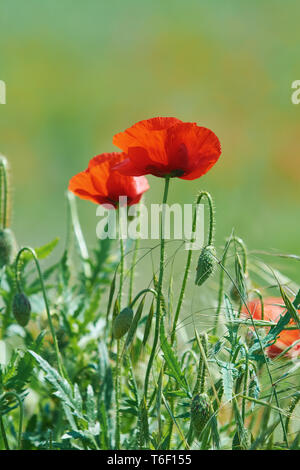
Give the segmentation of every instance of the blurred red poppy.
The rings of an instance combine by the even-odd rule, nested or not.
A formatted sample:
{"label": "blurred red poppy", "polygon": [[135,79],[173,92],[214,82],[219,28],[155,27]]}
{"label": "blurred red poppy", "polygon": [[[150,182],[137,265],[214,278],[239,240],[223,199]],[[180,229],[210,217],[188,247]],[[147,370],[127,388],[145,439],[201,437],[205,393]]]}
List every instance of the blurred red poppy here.
{"label": "blurred red poppy", "polygon": [[209,171],[212,166],[216,163],[221,153],[221,145],[216,135],[210,130],[204,127],[200,127],[195,123],[185,123],[176,118],[168,117],[157,117],[151,119],[140,121],[124,131],[114,136],[113,143],[124,151],[128,157],[115,167],[121,174],[136,176],[151,174],[160,177],[177,177],[188,180],[193,180],[200,177]]}
{"label": "blurred red poppy", "polygon": [[[267,348],[268,357],[277,357],[283,350],[292,345],[295,341],[300,340],[300,329],[295,330],[285,330],[281,332],[275,343]],[[269,321],[278,322],[279,319],[286,311],[282,298],[278,297],[269,297],[264,300],[264,320]],[[258,320],[262,318],[261,304],[259,300],[253,300],[248,303],[248,308],[253,318]],[[289,350],[287,354],[290,357],[297,357],[300,353],[300,343]],[[249,316],[247,309],[243,306],[243,313]],[[292,320],[289,325],[296,325]]]}
{"label": "blurred red poppy", "polygon": [[123,153],[112,152],[114,153],[104,153],[91,159],[86,170],[72,177],[69,183],[69,190],[81,198],[89,200],[95,203],[104,205],[108,204],[117,209],[119,202],[119,197],[123,196],[127,196],[127,205],[132,205],[139,202],[144,192],[150,188],[147,180],[144,176],[138,177],[126,176],[122,175],[115,171],[111,171],[112,167],[124,160],[125,156]]}

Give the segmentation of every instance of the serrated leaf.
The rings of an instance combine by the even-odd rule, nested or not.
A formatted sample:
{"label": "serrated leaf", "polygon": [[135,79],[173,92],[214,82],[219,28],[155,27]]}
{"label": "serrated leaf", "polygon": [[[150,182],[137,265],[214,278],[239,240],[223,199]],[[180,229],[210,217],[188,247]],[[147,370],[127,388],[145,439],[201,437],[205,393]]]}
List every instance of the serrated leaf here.
{"label": "serrated leaf", "polygon": [[80,409],[80,402],[78,402],[78,394],[76,398],[73,395],[71,386],[68,381],[64,378],[44,359],[32,350],[27,351],[34,357],[41,367],[46,374],[45,379],[52,385],[55,390],[54,395],[60,398],[64,404],[68,406],[72,411],[75,415],[84,420],[82,413],[82,409]]}
{"label": "serrated leaf", "polygon": [[82,412],[82,398],[80,392],[79,387],[77,383],[75,383],[74,388],[74,399],[77,410],[79,410],[81,414]]}
{"label": "serrated leaf", "polygon": [[92,387],[89,383],[87,390],[86,405],[86,411],[87,417],[89,424],[95,424],[97,418],[97,414],[95,402],[94,392]]}
{"label": "serrated leaf", "polygon": [[234,364],[230,363],[222,362],[218,362],[221,368],[222,381],[224,392],[225,398],[228,402],[232,400],[233,393],[234,375],[235,368],[234,370]]}
{"label": "serrated leaf", "polygon": [[[35,252],[38,259],[44,259],[48,257],[52,252],[57,245],[59,241],[59,237],[57,237],[48,243],[40,247],[34,249]],[[22,255],[22,261],[32,260],[32,255],[28,252],[23,252]]]}

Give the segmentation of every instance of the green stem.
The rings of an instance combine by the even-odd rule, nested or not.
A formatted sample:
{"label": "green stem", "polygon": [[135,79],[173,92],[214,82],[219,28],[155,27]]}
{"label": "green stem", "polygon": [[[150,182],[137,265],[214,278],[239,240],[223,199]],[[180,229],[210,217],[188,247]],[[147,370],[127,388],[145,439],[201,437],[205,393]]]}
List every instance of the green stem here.
{"label": "green stem", "polygon": [[131,301],[133,292],[133,285],[134,279],[135,269],[139,247],[140,243],[140,239],[138,238],[135,242],[134,252],[133,254],[132,263],[132,267],[130,272],[129,289],[129,302]]}
{"label": "green stem", "polygon": [[117,340],[117,359],[116,363],[115,380],[115,389],[116,411],[116,417],[115,438],[115,446],[116,450],[120,450],[120,391],[121,393],[120,386],[120,340]]}
{"label": "green stem", "polygon": [[75,195],[69,191],[67,193],[67,199],[68,199],[71,218],[74,233],[79,252],[80,257],[85,277],[88,278],[91,276],[91,268],[88,262],[89,256],[87,246],[84,238],[79,219],[76,202]]}
{"label": "green stem", "polygon": [[256,293],[259,298],[261,306],[261,320],[264,321],[264,304],[263,297],[261,293],[258,289],[254,289],[254,291],[252,292]]}
{"label": "green stem", "polygon": [[[246,247],[244,243],[240,238],[236,237],[232,237],[227,243],[221,262],[219,264],[224,267],[227,259],[227,256],[231,243],[235,243],[239,245],[243,254],[243,269],[245,274],[247,271],[247,254]],[[216,312],[214,328],[213,329],[212,335],[216,335],[217,333],[220,312],[222,307],[224,290],[224,271],[225,270],[221,269],[220,274],[219,289],[218,300],[218,304]]]}
{"label": "green stem", "polygon": [[[238,291],[242,301],[245,307],[250,318],[251,324],[255,332],[262,354],[264,358],[264,363],[266,367],[269,380],[273,390],[276,403],[276,405],[280,410],[280,406],[276,387],[276,383],[274,383],[264,349],[259,335],[258,334],[256,326],[254,320],[247,304],[247,301],[243,295],[243,293],[239,292],[238,287],[225,267],[223,263],[221,266],[222,271],[224,271],[234,285]],[[283,438],[288,449],[289,447],[287,435],[286,428],[285,428],[282,416],[281,411],[279,411],[279,417],[283,433]]]}
{"label": "green stem", "polygon": [[[213,243],[214,231],[214,220],[213,203],[211,195],[208,192],[202,191],[199,195],[196,202],[196,206],[194,212],[192,227],[192,231],[191,244],[195,242],[195,233],[197,221],[198,207],[203,197],[206,197],[209,205],[210,216],[210,220],[208,240],[208,245],[211,245]],[[186,287],[189,272],[190,268],[193,250],[190,249],[187,256],[186,266],[181,289],[177,306],[175,314],[174,319],[171,336],[171,344],[174,345],[175,338],[176,328],[182,304]]]}
{"label": "green stem", "polygon": [[300,400],[300,394],[298,391],[298,394],[293,397],[292,398],[291,402],[287,411],[288,411],[288,415],[287,416],[285,426],[287,434],[289,430],[290,417],[291,418],[293,412]]}
{"label": "green stem", "polygon": [[3,421],[2,415],[0,415],[0,427],[3,440],[5,448],[5,450],[10,450],[6,434],[4,426]]}
{"label": "green stem", "polygon": [[[131,302],[133,291],[133,287],[135,270],[137,259],[138,252],[140,244],[140,239],[139,237],[135,240],[134,249],[132,260],[132,266],[130,271],[129,290],[129,302]],[[138,211],[138,217],[140,217],[140,213]],[[139,226],[140,224],[140,219],[139,221]]]}
{"label": "green stem", "polygon": [[120,264],[119,269],[120,267],[119,276],[119,304],[120,312],[122,309],[122,302],[123,292],[124,272],[125,256],[124,241],[122,237],[122,231],[121,224],[122,226],[121,215],[121,209],[119,213],[120,214],[119,231],[120,254]]}
{"label": "green stem", "polygon": [[[115,389],[116,411],[116,416],[115,439],[115,448],[119,451],[120,445],[120,398],[121,394],[120,375],[120,340],[117,340],[117,354],[115,376]],[[119,220],[119,231],[120,253],[120,266],[119,289],[119,304],[120,312],[122,309],[122,296],[124,276],[124,242],[122,236],[122,231],[121,210],[119,210],[120,219]]]}
{"label": "green stem", "polygon": [[[7,213],[8,191],[7,170],[7,161],[5,157],[1,155],[0,164],[0,174],[1,196],[1,210],[3,206],[3,211],[0,215],[3,230],[7,227]],[[3,192],[2,189],[2,179],[3,181]]]}
{"label": "green stem", "polygon": [[148,288],[141,290],[135,297],[131,302],[130,305],[131,309],[132,308],[139,298],[144,294],[148,292],[153,294],[156,298],[157,297],[157,293],[154,289]]}
{"label": "green stem", "polygon": [[[243,395],[246,396],[247,396],[247,386],[248,382],[249,366],[249,361],[248,350],[247,346],[243,344],[243,346],[245,353],[245,368],[243,384]],[[245,423],[246,409],[246,401],[243,397],[242,402],[242,417],[243,423]]]}
{"label": "green stem", "polygon": [[8,391],[10,392],[6,392],[4,396],[2,398],[3,400],[8,396],[10,395],[15,397],[19,404],[19,421],[18,440],[18,449],[21,450],[22,442],[22,435],[23,419],[24,413],[23,404],[21,399],[17,393],[12,391]]}
{"label": "green stem", "polygon": [[161,225],[160,238],[161,242],[160,247],[160,265],[159,278],[157,288],[156,320],[155,327],[154,339],[152,348],[145,376],[144,391],[144,397],[147,401],[147,396],[149,381],[150,373],[153,363],[159,338],[160,324],[160,320],[161,316],[160,312],[162,291],[163,278],[164,272],[165,248],[164,232],[165,218],[165,205],[167,201],[169,186],[170,178],[166,176],[165,181],[163,200],[163,205],[161,215]]}
{"label": "green stem", "polygon": [[19,272],[18,268],[21,255],[24,251],[28,251],[34,259],[38,273],[42,289],[43,296],[47,314],[48,321],[53,341],[59,372],[61,376],[65,378],[65,373],[64,375],[62,360],[60,354],[57,340],[56,336],[51,317],[48,301],[45,288],[43,277],[37,256],[35,252],[32,248],[28,247],[23,247],[18,253],[16,258],[15,265],[15,272],[16,280],[18,291],[21,291],[20,285]]}
{"label": "green stem", "polygon": [[[193,392],[193,396],[197,394],[201,394],[204,392],[205,386],[206,366],[201,354],[200,355],[198,367],[197,377],[195,385]],[[205,355],[207,355],[207,336],[205,333],[201,336],[200,340],[202,343]]]}

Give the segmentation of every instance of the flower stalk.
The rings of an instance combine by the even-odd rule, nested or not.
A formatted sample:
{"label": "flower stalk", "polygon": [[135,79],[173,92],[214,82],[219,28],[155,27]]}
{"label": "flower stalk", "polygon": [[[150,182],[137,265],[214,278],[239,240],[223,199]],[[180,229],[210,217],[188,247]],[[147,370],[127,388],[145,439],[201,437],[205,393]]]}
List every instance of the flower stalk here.
{"label": "flower stalk", "polygon": [[53,341],[57,362],[60,375],[65,378],[64,370],[62,361],[58,345],[57,339],[52,321],[47,296],[45,287],[42,273],[39,262],[37,256],[35,252],[32,248],[28,247],[23,247],[18,253],[15,262],[15,275],[18,292],[20,293],[21,291],[19,272],[19,265],[21,258],[22,253],[26,251],[30,253],[35,263],[40,281],[42,289],[43,296],[49,325]]}
{"label": "flower stalk", "polygon": [[148,388],[149,382],[150,372],[152,367],[154,358],[156,353],[156,349],[158,344],[160,327],[161,314],[160,310],[161,306],[162,290],[164,271],[165,251],[165,210],[165,206],[167,202],[169,188],[170,178],[166,176],[165,181],[163,197],[162,206],[161,218],[160,237],[160,260],[159,277],[157,287],[157,291],[156,314],[154,339],[146,371],[144,387],[144,396],[146,401],[147,399]]}
{"label": "flower stalk", "polygon": [[[191,246],[195,240],[195,233],[197,222],[198,206],[201,202],[202,198],[206,198],[208,203],[209,209],[209,215],[210,219],[207,245],[211,246],[213,242],[215,225],[214,214],[213,201],[211,195],[205,191],[201,191],[196,201],[196,207],[195,207],[192,225],[192,229]],[[193,251],[191,247],[188,252],[185,270],[180,293],[175,313],[171,335],[171,344],[174,345],[176,329],[180,312],[182,305],[191,263]]]}

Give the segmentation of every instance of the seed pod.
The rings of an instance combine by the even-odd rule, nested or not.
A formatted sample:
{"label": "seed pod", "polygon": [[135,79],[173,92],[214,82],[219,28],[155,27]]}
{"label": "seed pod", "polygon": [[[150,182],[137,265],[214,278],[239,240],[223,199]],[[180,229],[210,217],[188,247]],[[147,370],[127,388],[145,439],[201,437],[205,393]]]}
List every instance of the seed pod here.
{"label": "seed pod", "polygon": [[8,265],[12,263],[15,252],[16,243],[15,238],[13,233],[9,228],[5,228],[0,230],[0,268],[1,268],[6,265]]}
{"label": "seed pod", "polygon": [[113,334],[115,339],[119,339],[125,335],[128,331],[131,325],[133,318],[133,312],[131,308],[129,307],[125,307],[115,319],[113,325]]}
{"label": "seed pod", "polygon": [[200,254],[197,267],[196,272],[195,284],[199,286],[203,284],[213,273],[216,265],[216,251],[213,245],[206,245],[202,250]]}
{"label": "seed pod", "polygon": [[193,397],[191,405],[191,423],[194,430],[197,434],[200,434],[209,420],[211,415],[211,406],[209,398],[205,392],[201,394],[197,394]]}
{"label": "seed pod", "polygon": [[28,324],[30,317],[31,309],[31,305],[29,300],[25,294],[21,292],[14,295],[12,307],[13,313],[18,324],[24,327]]}

